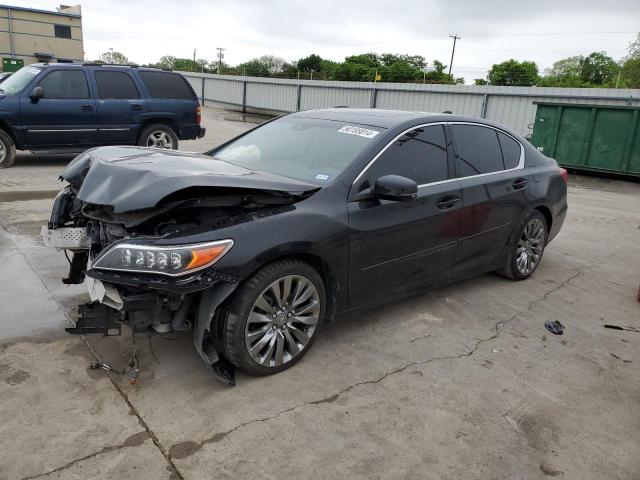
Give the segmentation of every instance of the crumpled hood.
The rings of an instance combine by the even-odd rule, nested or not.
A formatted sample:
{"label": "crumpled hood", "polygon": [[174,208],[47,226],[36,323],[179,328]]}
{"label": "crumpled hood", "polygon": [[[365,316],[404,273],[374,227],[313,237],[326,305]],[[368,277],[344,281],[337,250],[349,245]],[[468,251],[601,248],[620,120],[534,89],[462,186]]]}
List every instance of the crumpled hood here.
{"label": "crumpled hood", "polygon": [[77,198],[83,202],[113,207],[114,213],[118,213],[154,207],[165,197],[175,192],[192,187],[219,187],[242,188],[285,193],[292,196],[320,188],[315,185],[269,173],[252,170],[238,166],[201,154],[132,146],[111,146],[91,149],[77,156],[61,174],[61,178],[69,182],[74,188],[78,189]]}

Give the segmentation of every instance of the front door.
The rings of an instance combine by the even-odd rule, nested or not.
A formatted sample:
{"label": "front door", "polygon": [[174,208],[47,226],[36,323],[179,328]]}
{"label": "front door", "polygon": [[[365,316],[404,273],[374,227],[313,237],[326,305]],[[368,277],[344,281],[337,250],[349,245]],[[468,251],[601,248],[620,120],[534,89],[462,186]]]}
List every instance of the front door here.
{"label": "front door", "polygon": [[130,74],[123,71],[104,70],[95,69],[94,73],[96,85],[97,109],[98,143],[102,145],[115,144],[135,144],[137,137],[137,132],[147,109],[146,101],[141,96]]}
{"label": "front door", "polygon": [[417,199],[407,201],[392,201],[381,199],[350,201],[348,205],[350,237],[349,246],[349,298],[351,307],[373,302],[386,296],[421,285],[430,284],[444,277],[453,261],[456,246],[459,216],[455,214],[461,207],[461,190],[458,181],[452,178],[453,172],[448,152],[447,139],[443,125],[434,125],[415,128],[397,139],[385,149],[375,161],[352,186],[351,197],[371,187],[379,177],[392,174],[411,178],[419,184]]}
{"label": "front door", "polygon": [[21,116],[27,147],[71,147],[96,145],[96,114],[95,101],[91,95],[86,75],[83,69],[64,68],[48,71],[36,84],[44,89],[44,97],[34,101],[29,97],[31,90],[23,92],[20,99]]}
{"label": "front door", "polygon": [[499,130],[485,126],[473,124],[451,124],[454,139],[456,172],[462,187],[462,204],[460,229],[460,241],[456,255],[456,269],[470,274],[487,270],[498,261],[514,230],[518,226],[527,203],[529,177],[524,169],[524,149],[516,139]]}

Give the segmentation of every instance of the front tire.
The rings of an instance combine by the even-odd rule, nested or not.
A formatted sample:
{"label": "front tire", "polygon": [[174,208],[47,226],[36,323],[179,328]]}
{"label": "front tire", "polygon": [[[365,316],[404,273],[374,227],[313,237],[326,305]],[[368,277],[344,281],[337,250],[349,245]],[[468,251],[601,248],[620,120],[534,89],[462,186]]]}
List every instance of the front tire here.
{"label": "front tire", "polygon": [[0,130],[0,168],[8,168],[13,165],[15,161],[16,151],[15,145],[12,139],[4,130]]}
{"label": "front tire", "polygon": [[174,130],[169,126],[165,124],[153,124],[143,128],[139,136],[138,146],[150,147],[176,150],[178,147],[178,138]]}
{"label": "front tire", "polygon": [[299,260],[288,259],[277,261],[264,267],[239,287],[228,306],[223,331],[223,345],[225,357],[233,364],[247,374],[262,376],[279,372],[290,367],[300,360],[310,349],[316,338],[323,322],[326,310],[326,293],[324,284],[318,272],[309,265]]}
{"label": "front tire", "polygon": [[504,266],[496,272],[505,277],[515,280],[523,280],[528,278],[537,270],[543,255],[547,240],[548,234],[546,218],[538,210],[533,210],[524,220],[519,229],[519,234],[509,247],[504,260]]}

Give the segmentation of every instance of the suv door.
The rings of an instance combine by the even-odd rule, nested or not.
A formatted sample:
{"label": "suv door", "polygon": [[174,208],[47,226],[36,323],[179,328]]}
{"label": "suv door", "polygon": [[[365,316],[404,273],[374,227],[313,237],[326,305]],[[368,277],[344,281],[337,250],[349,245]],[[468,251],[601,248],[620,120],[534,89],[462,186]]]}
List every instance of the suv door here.
{"label": "suv door", "polygon": [[46,69],[44,75],[37,80],[34,86],[41,86],[44,91],[44,96],[36,101],[31,100],[30,95],[32,88],[28,88],[21,94],[20,101],[21,118],[27,147],[40,147],[83,146],[96,145],[96,118],[95,101],[92,96],[84,69],[76,69],[72,68],[56,69]]}
{"label": "suv door", "polygon": [[[401,135],[386,147],[353,184],[348,205],[350,237],[349,244],[349,292],[350,306],[356,306],[374,301],[388,295],[420,285],[433,283],[444,277],[452,263],[457,242],[457,223],[460,217],[456,213],[461,207],[461,191],[459,183],[455,180],[444,125],[438,124],[417,127]],[[390,174],[398,175],[413,179],[419,184],[417,198],[410,201],[391,201],[382,199],[354,200],[355,195],[371,187],[377,178]]]}
{"label": "suv door", "polygon": [[524,148],[515,138],[495,128],[478,124],[451,123],[450,127],[454,141],[456,173],[462,187],[463,206],[461,224],[461,236],[456,255],[456,268],[470,274],[486,270],[499,259],[515,228],[521,220],[527,201],[529,177],[524,169]]}
{"label": "suv door", "polygon": [[141,96],[132,76],[124,71],[93,69],[96,88],[98,143],[103,145],[110,144],[136,144],[138,131],[147,110],[146,100]]}

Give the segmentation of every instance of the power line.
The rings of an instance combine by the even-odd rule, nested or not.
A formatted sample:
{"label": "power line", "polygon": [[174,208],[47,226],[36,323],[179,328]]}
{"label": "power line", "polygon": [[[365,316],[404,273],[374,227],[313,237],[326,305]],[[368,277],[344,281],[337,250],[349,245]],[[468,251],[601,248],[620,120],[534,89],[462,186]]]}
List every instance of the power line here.
{"label": "power line", "polygon": [[[583,36],[598,35],[634,34],[638,32],[634,30],[632,31],[609,31],[587,32],[542,32],[520,33],[494,33],[486,32],[464,33],[460,34],[468,37],[520,37],[537,36],[541,37],[548,36],[568,36],[581,35]],[[350,44],[323,45],[324,48],[364,47],[368,46],[417,41],[425,41],[434,39],[441,34],[435,34],[434,36],[428,37],[418,37],[406,39]],[[315,46],[301,46],[295,47],[289,46],[277,47],[269,47],[280,50],[306,50],[318,47]]]}

